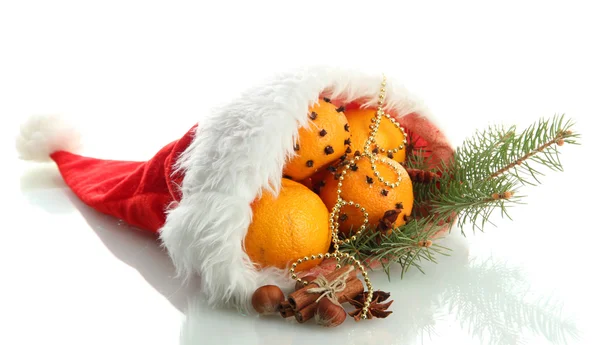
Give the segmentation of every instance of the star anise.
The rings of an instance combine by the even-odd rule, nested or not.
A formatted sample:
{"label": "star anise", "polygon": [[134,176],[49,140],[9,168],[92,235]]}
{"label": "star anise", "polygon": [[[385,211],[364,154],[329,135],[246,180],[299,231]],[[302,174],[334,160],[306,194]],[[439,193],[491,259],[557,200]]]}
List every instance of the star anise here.
{"label": "star anise", "polygon": [[[391,300],[386,303],[382,303],[390,297],[389,293],[378,290],[373,293],[373,297],[368,309],[367,315],[367,319],[378,318],[385,318],[393,312],[387,310],[394,300]],[[364,306],[364,302],[367,296],[368,292],[365,291],[353,299],[348,301],[350,304],[356,308],[356,310],[349,313],[350,317],[352,315],[357,322],[361,319],[362,311]]]}

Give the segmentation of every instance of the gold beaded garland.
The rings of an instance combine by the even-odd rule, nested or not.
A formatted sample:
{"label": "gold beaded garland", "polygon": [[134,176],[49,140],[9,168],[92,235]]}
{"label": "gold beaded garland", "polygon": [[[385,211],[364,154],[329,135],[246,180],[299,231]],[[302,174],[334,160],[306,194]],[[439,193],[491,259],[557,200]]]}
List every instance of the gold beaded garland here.
{"label": "gold beaded garland", "polygon": [[[403,149],[407,142],[405,131],[392,116],[384,111],[383,106],[386,93],[386,79],[384,75],[383,77],[378,98],[378,106],[375,117],[370,120],[374,124],[370,126],[371,131],[364,147],[364,152],[350,160],[344,167],[339,177],[337,193],[337,201],[333,208],[329,219],[332,232],[332,240],[334,249],[334,253],[320,253],[299,259],[290,267],[291,278],[307,286],[309,282],[297,277],[295,270],[298,264],[311,260],[334,257],[337,260],[336,269],[341,269],[340,263],[342,258],[349,260],[355,268],[359,269],[364,279],[368,292],[364,302],[364,306],[362,310],[361,319],[366,319],[373,296],[373,288],[364,265],[352,255],[339,252],[339,243],[349,243],[357,239],[357,235],[359,235],[365,230],[369,220],[369,215],[365,208],[351,200],[346,201],[342,197],[342,189],[344,177],[349,169],[355,164],[356,160],[365,158],[370,160],[371,167],[376,178],[390,188],[394,188],[400,185],[401,179],[401,172],[391,162],[380,159],[374,152],[395,153]],[[338,235],[339,231],[339,214],[342,207],[347,205],[352,206],[358,209],[363,213],[364,221],[358,231],[352,237],[340,240]],[[385,116],[397,128],[402,131],[404,138],[403,143],[399,146],[395,148],[385,150],[378,147],[375,141],[375,136],[379,127],[381,120]],[[376,167],[376,162],[381,162],[389,166],[397,174],[397,180],[394,182],[385,181]],[[371,144],[375,143],[375,149],[371,150]]]}

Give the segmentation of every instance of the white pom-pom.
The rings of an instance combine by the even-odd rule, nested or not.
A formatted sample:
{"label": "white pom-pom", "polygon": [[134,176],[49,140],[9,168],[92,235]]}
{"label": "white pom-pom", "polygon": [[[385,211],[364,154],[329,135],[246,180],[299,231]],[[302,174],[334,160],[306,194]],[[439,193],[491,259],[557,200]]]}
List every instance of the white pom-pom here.
{"label": "white pom-pom", "polygon": [[55,152],[62,150],[72,152],[77,150],[80,146],[80,137],[79,133],[73,126],[68,124],[61,115],[33,115],[23,123],[16,141],[16,147],[21,159],[41,162],[50,160],[50,155]]}

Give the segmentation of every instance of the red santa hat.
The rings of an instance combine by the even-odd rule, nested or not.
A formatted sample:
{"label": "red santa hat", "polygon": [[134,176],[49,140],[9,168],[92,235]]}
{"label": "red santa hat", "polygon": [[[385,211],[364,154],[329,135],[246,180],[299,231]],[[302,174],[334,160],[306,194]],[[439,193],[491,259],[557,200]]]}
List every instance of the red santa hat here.
{"label": "red santa hat", "polygon": [[[32,117],[22,127],[16,144],[22,159],[39,161],[50,159],[55,161],[66,183],[81,200],[98,211],[115,216],[134,226],[157,233],[181,276],[188,278],[196,274],[201,276],[201,289],[212,306],[228,305],[247,310],[249,300],[256,288],[264,284],[290,282],[284,278],[284,272],[275,268],[261,269],[253,264],[244,250],[243,242],[252,219],[251,202],[264,191],[276,194],[280,191],[283,166],[295,153],[293,148],[300,128],[309,124],[307,109],[321,97],[329,97],[334,103],[376,107],[382,75],[333,68],[319,67],[299,70],[276,76],[262,85],[249,90],[225,106],[203,118],[198,127],[194,126],[181,138],[167,145],[148,161],[140,162],[105,160],[83,157],[71,152],[77,149],[78,136],[74,130],[53,116]],[[448,160],[453,151],[445,137],[432,121],[427,109],[404,88],[388,79],[385,109],[404,126],[421,137],[433,152],[434,160]]]}

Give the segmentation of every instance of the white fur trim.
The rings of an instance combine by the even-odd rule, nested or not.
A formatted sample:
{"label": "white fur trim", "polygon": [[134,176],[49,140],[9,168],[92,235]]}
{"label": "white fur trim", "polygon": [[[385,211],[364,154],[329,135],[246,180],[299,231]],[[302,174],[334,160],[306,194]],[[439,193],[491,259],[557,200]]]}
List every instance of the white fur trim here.
{"label": "white fur trim", "polygon": [[[161,229],[161,238],[175,264],[180,275],[187,277],[198,273],[201,277],[201,288],[212,306],[231,305],[246,311],[252,294],[258,286],[282,279],[284,271],[274,269],[258,271],[243,249],[243,241],[252,218],[251,202],[265,190],[277,195],[281,186],[282,171],[285,161],[294,154],[293,147],[299,128],[308,124],[307,109],[323,95],[344,103],[359,99],[364,100],[365,106],[376,106],[382,75],[369,75],[347,70],[316,67],[279,75],[269,82],[248,91],[232,102],[212,113],[200,126],[193,141],[177,162],[185,174],[182,185],[182,201],[168,213],[165,226]],[[411,113],[428,114],[424,106],[399,85],[388,80],[387,86],[386,109],[397,118]]]}
{"label": "white fur trim", "polygon": [[35,115],[28,118],[22,125],[16,140],[16,147],[21,159],[41,162],[50,160],[50,154],[63,150],[71,152],[77,150],[80,146],[80,135],[76,129],[65,121],[61,115]]}

